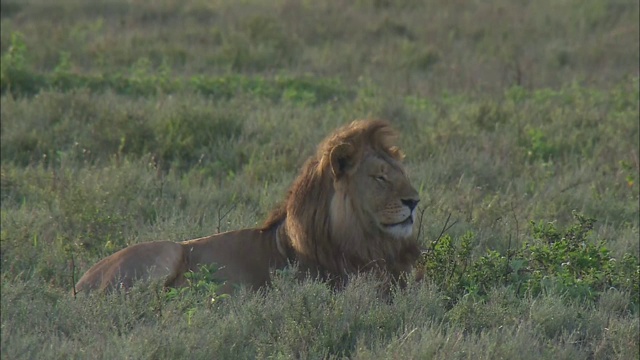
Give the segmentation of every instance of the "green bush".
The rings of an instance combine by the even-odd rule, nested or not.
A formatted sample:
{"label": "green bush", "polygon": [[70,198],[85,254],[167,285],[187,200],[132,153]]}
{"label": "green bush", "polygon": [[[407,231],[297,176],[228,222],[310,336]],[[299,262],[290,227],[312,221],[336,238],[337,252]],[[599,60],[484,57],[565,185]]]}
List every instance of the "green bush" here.
{"label": "green bush", "polygon": [[630,293],[635,307],[640,304],[640,265],[636,256],[628,253],[620,259],[613,258],[606,246],[606,242],[601,239],[594,240],[589,237],[595,220],[574,212],[575,224],[559,230],[553,223],[543,222],[531,222],[530,239],[517,249],[509,249],[504,254],[491,250],[474,260],[471,255],[473,233],[468,233],[461,237],[457,245],[450,236],[446,235],[435,241],[430,248],[423,256],[420,267],[424,270],[426,278],[434,282],[447,294],[452,304],[467,296],[485,298],[491,289],[501,286],[506,286],[518,296],[537,296],[541,294],[555,294],[571,299],[597,301],[601,295],[611,289]]}
{"label": "green bush", "polygon": [[7,51],[3,54],[1,59],[0,82],[0,89],[1,93],[10,92],[14,94],[25,95],[32,95],[38,92],[46,84],[46,80],[44,76],[32,72],[28,67],[28,60],[27,47],[23,40],[23,36],[19,33],[11,33],[11,43]]}

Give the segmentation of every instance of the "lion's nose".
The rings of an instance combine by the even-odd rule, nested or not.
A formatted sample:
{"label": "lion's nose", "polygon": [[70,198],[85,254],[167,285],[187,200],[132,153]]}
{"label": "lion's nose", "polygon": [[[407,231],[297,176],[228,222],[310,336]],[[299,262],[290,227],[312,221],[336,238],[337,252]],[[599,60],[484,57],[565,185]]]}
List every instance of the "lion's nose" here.
{"label": "lion's nose", "polygon": [[402,199],[401,201],[405,206],[409,207],[409,208],[412,212],[413,210],[417,205],[419,201],[420,200],[412,199]]}

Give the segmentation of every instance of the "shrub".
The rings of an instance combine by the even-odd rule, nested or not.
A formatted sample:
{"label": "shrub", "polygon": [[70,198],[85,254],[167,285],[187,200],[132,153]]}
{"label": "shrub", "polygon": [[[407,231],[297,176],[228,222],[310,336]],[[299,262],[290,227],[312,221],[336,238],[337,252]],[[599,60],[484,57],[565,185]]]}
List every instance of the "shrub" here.
{"label": "shrub", "polygon": [[9,92],[16,94],[20,94],[31,95],[37,93],[42,88],[45,83],[45,79],[42,75],[36,74],[28,70],[27,48],[22,36],[20,33],[11,33],[11,44],[7,52],[2,55],[0,77],[0,90],[2,93]]}
{"label": "shrub", "polygon": [[640,267],[637,256],[630,254],[625,254],[622,259],[613,258],[606,246],[606,241],[598,239],[592,242],[589,238],[595,219],[573,212],[575,223],[564,229],[559,229],[554,223],[530,222],[530,239],[517,249],[510,249],[504,254],[491,250],[474,260],[471,259],[472,233],[464,234],[457,245],[450,236],[446,235],[435,241],[430,250],[424,254],[419,267],[424,270],[426,278],[430,279],[443,289],[448,296],[452,305],[465,296],[484,298],[493,287],[500,286],[507,286],[518,296],[534,296],[551,293],[574,299],[596,301],[602,293],[612,288],[631,293],[635,306],[639,304]]}

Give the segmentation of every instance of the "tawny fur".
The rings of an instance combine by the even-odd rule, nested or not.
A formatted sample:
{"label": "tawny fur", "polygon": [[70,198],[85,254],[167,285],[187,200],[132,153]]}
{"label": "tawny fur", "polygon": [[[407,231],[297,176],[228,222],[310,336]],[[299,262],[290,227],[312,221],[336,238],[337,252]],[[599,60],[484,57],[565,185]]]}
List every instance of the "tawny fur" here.
{"label": "tawny fur", "polygon": [[408,180],[401,162],[404,154],[394,145],[397,135],[386,122],[375,120],[365,120],[354,122],[336,131],[321,142],[315,155],[308,159],[289,191],[285,201],[272,212],[261,228],[235,231],[183,242],[157,241],[130,246],[102,260],[89,269],[74,287],[77,292],[92,290],[109,291],[116,288],[129,288],[138,279],[160,280],[167,286],[181,286],[184,282],[184,272],[196,271],[201,264],[217,264],[221,269],[214,275],[226,282],[221,291],[229,294],[239,284],[256,289],[269,283],[271,270],[285,268],[290,262],[297,262],[302,273],[309,272],[338,286],[343,285],[350,275],[364,271],[371,271],[397,280],[404,273],[410,272],[419,255],[419,246],[414,236],[400,237],[392,235],[409,233],[414,217],[413,207],[408,210],[404,204],[418,201],[417,193]]}

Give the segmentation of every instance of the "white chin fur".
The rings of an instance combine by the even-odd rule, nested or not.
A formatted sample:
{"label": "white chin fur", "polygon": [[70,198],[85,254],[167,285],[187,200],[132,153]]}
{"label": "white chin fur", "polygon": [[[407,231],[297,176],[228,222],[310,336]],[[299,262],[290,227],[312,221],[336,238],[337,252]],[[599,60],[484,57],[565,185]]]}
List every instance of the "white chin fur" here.
{"label": "white chin fur", "polygon": [[415,221],[415,209],[411,214],[412,219],[411,223],[405,224],[400,224],[393,226],[386,226],[385,229],[386,232],[395,238],[402,239],[408,238],[412,235],[413,229],[413,225]]}
{"label": "white chin fur", "polygon": [[413,224],[408,224],[404,225],[397,225],[384,228],[386,232],[395,238],[402,239],[404,239],[410,237],[413,231]]}

